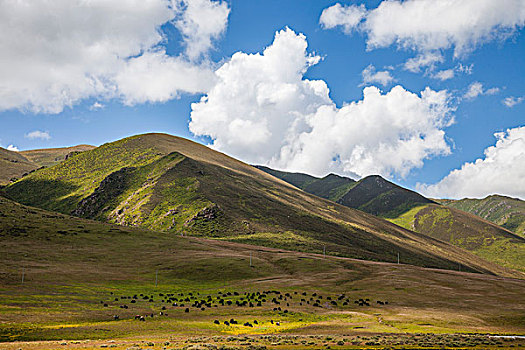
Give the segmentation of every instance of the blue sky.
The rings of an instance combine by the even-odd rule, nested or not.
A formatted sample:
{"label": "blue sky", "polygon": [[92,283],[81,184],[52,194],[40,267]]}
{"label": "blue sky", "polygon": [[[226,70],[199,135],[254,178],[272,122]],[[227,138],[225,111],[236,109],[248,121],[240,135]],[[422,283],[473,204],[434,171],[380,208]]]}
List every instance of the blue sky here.
{"label": "blue sky", "polygon": [[[262,163],[282,169],[308,172],[320,176],[330,171],[355,177],[378,173],[400,184],[432,196],[459,197],[499,193],[525,198],[525,121],[525,41],[524,34],[525,12],[523,1],[504,0],[494,11],[492,1],[451,1],[448,9],[430,5],[430,0],[389,1],[264,1],[252,0],[232,1],[192,0],[168,2],[161,0],[147,8],[126,8],[126,1],[115,1],[115,6],[99,6],[94,9],[79,9],[75,1],[56,1],[52,8],[37,0],[29,11],[18,9],[16,4],[4,4],[1,13],[12,16],[8,28],[3,28],[0,40],[8,50],[1,54],[3,82],[0,91],[0,146],[12,145],[20,150],[87,144],[98,145],[131,135],[149,132],[164,132],[196,140],[251,163]],[[411,58],[435,57],[432,65],[408,68]],[[312,92],[306,81],[325,82],[320,92]],[[428,87],[440,100],[434,104],[421,93]],[[116,11],[122,15],[123,23],[110,23]],[[439,15],[445,27],[431,21]],[[100,16],[108,15],[107,24],[101,24]],[[43,37],[46,44],[31,46]],[[262,51],[273,46],[272,56]],[[438,79],[438,74],[449,75],[447,80]],[[237,81],[240,76],[254,84]],[[305,53],[302,46],[305,41],[309,45]],[[241,111],[252,116],[244,120]],[[363,76],[369,66],[368,80]],[[370,89],[364,101],[364,89]],[[425,4],[423,13],[416,10]],[[396,85],[401,88],[390,95]]]}

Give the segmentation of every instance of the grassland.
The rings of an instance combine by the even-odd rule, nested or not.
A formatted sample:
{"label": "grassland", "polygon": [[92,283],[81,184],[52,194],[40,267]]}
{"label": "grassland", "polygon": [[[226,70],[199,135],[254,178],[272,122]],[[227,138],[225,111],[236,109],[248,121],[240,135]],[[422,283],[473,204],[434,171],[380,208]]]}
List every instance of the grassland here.
{"label": "grassland", "polygon": [[29,174],[40,168],[52,166],[57,164],[69,157],[81,152],[93,149],[95,146],[83,145],[78,146],[59,148],[31,150],[18,152],[10,151],[0,147],[0,186],[4,186]]}
{"label": "grassland", "polygon": [[[486,334],[525,334],[525,281],[488,275],[423,268],[409,265],[373,262],[209,239],[190,237],[107,224],[24,206],[0,197],[0,339],[14,343],[0,344],[0,348],[11,349],[77,348],[82,349],[113,347],[118,349],[139,348],[213,348],[206,345],[231,349],[283,348],[310,349],[329,346],[337,349],[390,347],[394,348],[449,347],[490,348],[506,345],[518,346],[521,342],[491,338]],[[353,303],[359,299],[370,299],[369,306]],[[239,324],[225,325],[233,317]],[[135,315],[146,316],[144,321],[135,320]],[[236,306],[244,301],[248,305]]]}
{"label": "grassland", "polygon": [[[255,168],[201,145],[179,138],[162,134],[148,134],[133,137],[104,145],[94,150],[81,153],[53,167],[41,170],[9,186],[5,190],[10,197],[22,203],[87,218],[170,233],[168,234],[224,239],[319,254],[326,250],[327,254],[376,261],[397,261],[398,252],[405,263],[427,267],[455,269],[460,263],[465,270],[508,276],[523,277],[522,273],[497,266],[475,256],[423,235],[406,230],[373,216],[308,194]],[[291,235],[301,240],[281,239]]]}

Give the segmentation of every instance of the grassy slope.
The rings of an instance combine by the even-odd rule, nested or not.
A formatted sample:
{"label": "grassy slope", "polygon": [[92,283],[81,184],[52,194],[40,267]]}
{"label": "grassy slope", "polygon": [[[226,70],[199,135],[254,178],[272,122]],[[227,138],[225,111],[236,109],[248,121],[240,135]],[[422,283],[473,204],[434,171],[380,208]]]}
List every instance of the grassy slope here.
{"label": "grassy slope", "polygon": [[[169,335],[174,343],[193,335],[206,336],[262,333],[297,334],[365,335],[378,332],[403,334],[419,332],[497,332],[524,333],[525,281],[491,276],[421,268],[413,266],[371,262],[311,254],[198,238],[186,238],[167,233],[153,232],[129,227],[115,226],[24,206],[0,197],[0,340],[45,339],[106,339],[126,337],[166,340]],[[188,314],[181,308],[163,302],[159,293],[202,293],[196,299],[226,291],[251,292],[275,290],[292,293],[294,297],[280,305],[291,312],[287,313],[273,311],[274,304],[267,301],[260,307],[211,307],[203,311],[193,306]],[[307,300],[315,292],[324,296],[321,308],[306,304],[301,305],[295,292],[307,294]],[[135,294],[154,295],[155,302],[147,302],[140,298],[134,305],[128,299],[113,299]],[[329,295],[333,300],[343,292],[350,301],[349,305],[332,306],[326,301]],[[233,317],[242,322],[234,327],[213,325],[213,319],[226,320]],[[359,307],[351,301],[359,298],[371,298],[371,307]],[[134,314],[157,314],[145,322],[133,321]],[[258,319],[260,323],[253,328],[243,327],[241,323]],[[389,306],[379,306],[374,300],[389,300]],[[157,316],[163,305],[168,316]],[[270,319],[280,320],[281,326],[269,323]],[[241,299],[242,295],[225,298],[233,301]],[[122,321],[111,321],[115,314],[120,315]],[[154,285],[156,271],[158,271],[158,288]],[[129,309],[118,308],[127,303]],[[313,347],[325,346],[320,342]]]}
{"label": "grassy slope", "polygon": [[26,158],[40,167],[42,166],[49,167],[59,163],[64,160],[66,156],[72,152],[81,152],[91,150],[96,147],[89,145],[77,145],[77,146],[58,148],[40,149],[23,151],[19,152]]}
{"label": "grassy slope", "polygon": [[497,195],[492,195],[482,199],[473,199],[449,200],[438,200],[439,203],[474,214],[503,227],[525,238],[525,201],[515,198]]}
{"label": "grassy slope", "polygon": [[0,147],[0,185],[7,185],[11,179],[16,178],[20,178],[24,174],[28,173],[38,168],[38,165],[37,165],[22,155],[18,152],[14,152]]}
{"label": "grassy slope", "polygon": [[391,221],[395,224],[420,232],[470,251],[483,258],[508,267],[525,271],[525,239],[510,232],[497,225],[484,220],[474,215],[452,208],[433,204],[414,208]]}
{"label": "grassy slope", "polygon": [[194,142],[164,134],[147,134],[133,137],[104,145],[92,151],[82,153],[55,166],[35,173],[5,188],[8,195],[20,202],[64,213],[74,212],[80,216],[174,233],[227,239],[239,242],[322,253],[324,246],[329,254],[379,261],[396,261],[398,252],[403,258],[403,262],[421,266],[456,269],[459,262],[466,270],[487,271],[502,275],[523,276],[517,272],[504,269],[421,234],[413,233],[375,217],[308,194],[257,169]]}

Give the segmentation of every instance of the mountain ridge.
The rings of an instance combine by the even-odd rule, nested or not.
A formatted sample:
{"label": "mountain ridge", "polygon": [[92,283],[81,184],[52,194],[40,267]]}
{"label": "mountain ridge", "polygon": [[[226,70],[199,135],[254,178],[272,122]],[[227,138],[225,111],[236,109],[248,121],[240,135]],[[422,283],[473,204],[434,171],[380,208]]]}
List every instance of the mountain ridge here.
{"label": "mountain ridge", "polygon": [[172,233],[226,239],[238,242],[311,252],[321,252],[325,249],[332,254],[374,261],[396,261],[399,252],[403,262],[421,266],[456,269],[459,263],[467,270],[517,276],[521,274],[497,266],[437,240],[407,230],[371,215],[345,207],[306,193],[260,170],[194,142],[166,134],[144,134],[105,144],[93,150],[78,154],[50,168],[43,169],[4,188],[9,197],[22,203],[69,214],[80,208],[76,214],[88,218]]}

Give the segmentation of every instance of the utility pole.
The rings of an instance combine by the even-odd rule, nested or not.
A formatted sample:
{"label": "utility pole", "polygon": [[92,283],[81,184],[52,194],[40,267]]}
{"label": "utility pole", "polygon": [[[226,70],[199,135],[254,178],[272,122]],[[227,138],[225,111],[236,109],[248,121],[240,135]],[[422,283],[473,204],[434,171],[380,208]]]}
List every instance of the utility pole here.
{"label": "utility pole", "polygon": [[398,251],[397,256],[397,264],[400,264],[400,255]]}
{"label": "utility pole", "polygon": [[24,283],[25,273],[25,267],[23,267],[22,272],[22,277],[21,281],[22,285]]}
{"label": "utility pole", "polygon": [[325,259],[326,257],[326,246],[323,246],[323,255]]}

